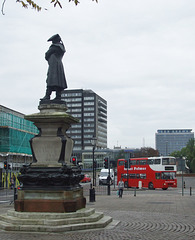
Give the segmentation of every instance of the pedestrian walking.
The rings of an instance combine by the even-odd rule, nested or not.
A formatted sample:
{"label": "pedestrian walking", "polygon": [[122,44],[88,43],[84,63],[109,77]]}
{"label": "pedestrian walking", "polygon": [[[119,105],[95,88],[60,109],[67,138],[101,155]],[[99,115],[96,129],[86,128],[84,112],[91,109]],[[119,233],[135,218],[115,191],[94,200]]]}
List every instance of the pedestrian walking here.
{"label": "pedestrian walking", "polygon": [[118,183],[119,199],[120,198],[122,198],[124,186],[124,182],[122,181],[122,177],[121,179]]}

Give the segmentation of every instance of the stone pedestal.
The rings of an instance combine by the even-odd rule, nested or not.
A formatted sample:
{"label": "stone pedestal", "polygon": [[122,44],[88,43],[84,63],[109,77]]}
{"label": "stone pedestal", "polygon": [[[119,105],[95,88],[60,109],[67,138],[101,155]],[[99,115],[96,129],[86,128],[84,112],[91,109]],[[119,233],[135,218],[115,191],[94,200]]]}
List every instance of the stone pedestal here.
{"label": "stone pedestal", "polygon": [[66,113],[67,108],[65,104],[57,104],[49,101],[48,103],[39,105],[40,113],[37,113],[25,116],[25,119],[32,121],[39,130],[39,134],[30,140],[33,158],[32,164],[24,166],[21,170],[21,174],[18,178],[23,185],[21,189],[18,192],[18,197],[15,203],[15,210],[21,212],[56,212],[60,213],[69,212],[74,212],[86,206],[86,200],[83,196],[83,190],[79,183],[82,178],[84,177],[79,167],[73,165],[70,162],[73,146],[73,140],[67,136],[66,132],[73,123],[77,123],[78,120]]}
{"label": "stone pedestal", "polygon": [[67,136],[66,131],[70,128],[71,124],[77,123],[79,121],[67,113],[66,112],[67,108],[65,104],[47,103],[49,104],[42,104],[38,107],[41,112],[29,115],[26,115],[25,118],[26,119],[33,122],[35,126],[39,129],[39,134],[33,138],[32,138],[30,142],[33,156],[33,165],[36,166],[52,167],[53,166],[60,166],[65,163],[70,165],[70,158],[72,153],[73,145],[73,140]]}
{"label": "stone pedestal", "polygon": [[75,212],[80,209],[85,207],[86,203],[86,199],[83,196],[83,189],[81,188],[73,188],[75,189],[67,190],[19,190],[18,193],[18,198],[15,202],[15,210],[21,212],[57,212],[55,213]]}

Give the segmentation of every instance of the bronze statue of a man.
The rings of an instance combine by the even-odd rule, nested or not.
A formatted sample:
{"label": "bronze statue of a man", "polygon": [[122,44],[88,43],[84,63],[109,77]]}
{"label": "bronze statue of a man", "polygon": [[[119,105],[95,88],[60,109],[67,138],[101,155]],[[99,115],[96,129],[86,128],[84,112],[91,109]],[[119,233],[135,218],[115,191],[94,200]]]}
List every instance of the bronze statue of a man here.
{"label": "bronze statue of a man", "polygon": [[63,66],[62,62],[62,58],[65,52],[65,48],[63,43],[59,35],[60,34],[57,34],[48,39],[48,41],[52,41],[52,43],[49,49],[46,53],[45,55],[45,59],[47,60],[49,65],[46,82],[47,84],[46,94],[45,95],[41,100],[49,100],[51,95],[52,91],[56,91],[56,98],[53,100],[61,100],[61,91],[67,88],[67,85]]}

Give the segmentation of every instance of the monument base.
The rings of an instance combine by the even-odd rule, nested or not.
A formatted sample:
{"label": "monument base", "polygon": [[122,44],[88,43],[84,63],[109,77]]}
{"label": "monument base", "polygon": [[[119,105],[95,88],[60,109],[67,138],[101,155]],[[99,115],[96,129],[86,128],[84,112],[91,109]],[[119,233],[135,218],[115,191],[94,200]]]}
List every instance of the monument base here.
{"label": "monument base", "polygon": [[75,212],[69,213],[39,213],[35,212],[30,213],[22,212],[17,212],[13,210],[8,210],[7,214],[0,214],[0,229],[6,231],[10,231],[33,232],[31,233],[38,232],[42,232],[47,233],[52,232],[56,233],[57,232],[62,232],[84,230],[99,229],[107,227],[110,229],[115,227],[118,222],[112,220],[112,218],[108,216],[104,216],[104,214],[100,212],[95,212],[95,209],[88,209],[84,208]]}
{"label": "monument base", "polygon": [[83,189],[81,188],[74,188],[76,189],[66,190],[22,190],[18,190],[18,197],[16,201],[15,199],[15,211],[22,212],[53,212],[58,213],[75,212],[80,209],[85,208],[86,204],[86,200],[83,196]]}

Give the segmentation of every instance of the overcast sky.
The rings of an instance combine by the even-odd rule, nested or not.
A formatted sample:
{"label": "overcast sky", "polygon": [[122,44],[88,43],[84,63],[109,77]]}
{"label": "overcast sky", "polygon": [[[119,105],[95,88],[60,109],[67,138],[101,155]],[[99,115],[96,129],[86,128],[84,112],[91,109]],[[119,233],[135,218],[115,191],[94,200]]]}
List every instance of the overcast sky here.
{"label": "overcast sky", "polygon": [[98,4],[90,0],[79,0],[82,2],[77,6],[64,0],[63,9],[53,7],[48,0],[37,1],[49,10],[38,12],[31,9],[26,10],[14,1],[7,0],[5,4],[4,15],[0,14],[0,29],[1,33],[0,56],[0,104],[25,114],[38,112],[39,99],[44,96],[46,87],[45,83],[48,65],[44,56],[50,45],[47,39],[53,35],[59,33],[67,50],[63,60],[67,81],[69,89],[91,89],[106,100],[108,105],[108,147],[118,146],[125,147],[155,147],[155,132],[159,129],[191,128],[194,132],[195,121],[195,0],[99,0]]}

